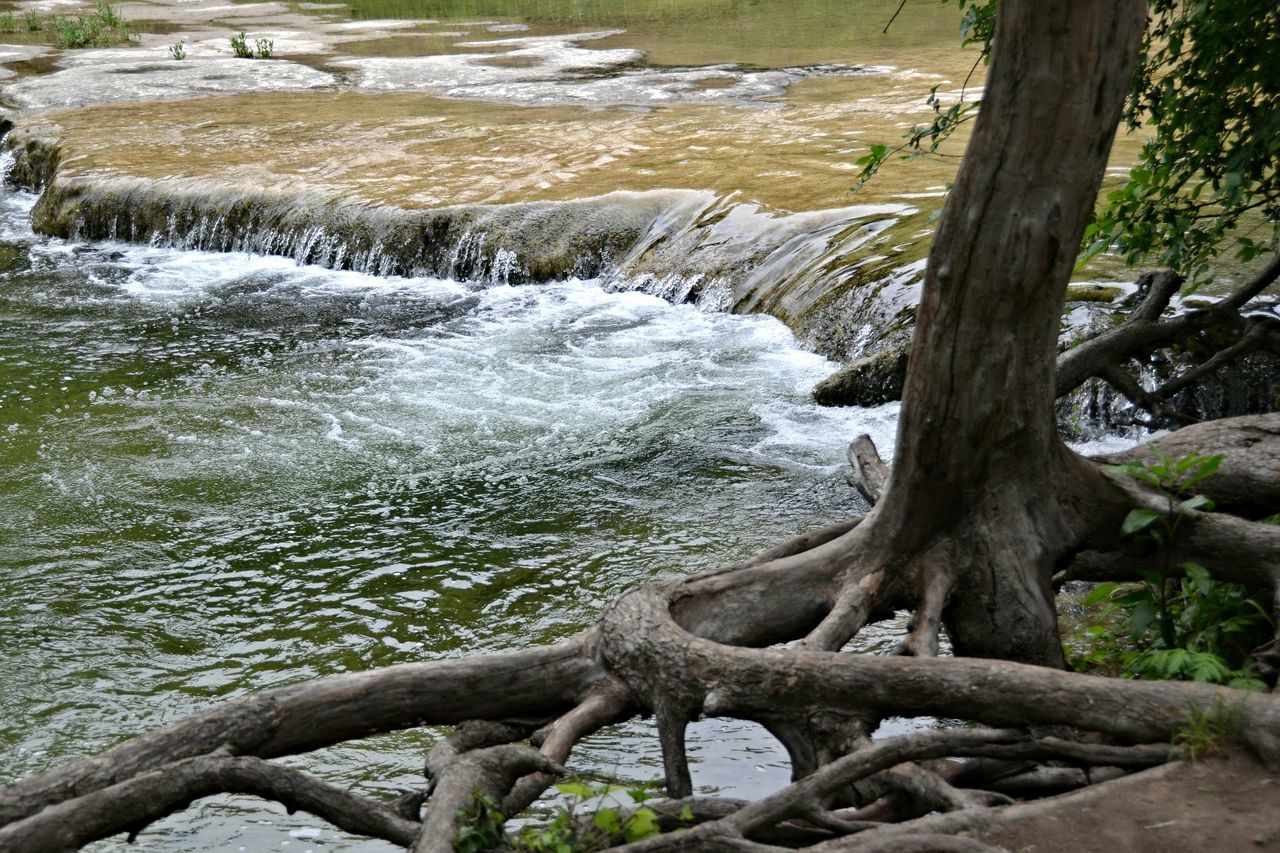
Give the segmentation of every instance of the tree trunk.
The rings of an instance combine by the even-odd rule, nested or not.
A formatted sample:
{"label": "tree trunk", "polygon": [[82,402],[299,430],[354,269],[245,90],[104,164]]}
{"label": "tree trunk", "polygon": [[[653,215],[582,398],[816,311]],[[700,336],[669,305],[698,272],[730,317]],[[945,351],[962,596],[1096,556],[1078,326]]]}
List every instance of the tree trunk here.
{"label": "tree trunk", "polygon": [[1143,0],[1096,0],[1078,3],[1001,2],[989,84],[966,156],[944,211],[930,255],[908,373],[892,474],[876,516],[886,555],[927,555],[919,569],[947,579],[920,578],[918,587],[951,590],[942,615],[957,654],[1062,665],[1050,580],[1056,562],[1074,542],[1076,480],[1093,474],[1070,457],[1058,438],[1053,421],[1054,365],[1065,290],[1100,182],[1136,59],[1144,21]]}

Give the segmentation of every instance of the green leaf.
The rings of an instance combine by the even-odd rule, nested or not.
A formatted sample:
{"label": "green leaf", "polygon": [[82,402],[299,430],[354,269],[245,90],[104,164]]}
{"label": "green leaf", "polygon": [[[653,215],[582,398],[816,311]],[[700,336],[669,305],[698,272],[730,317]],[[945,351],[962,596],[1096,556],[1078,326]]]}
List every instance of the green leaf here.
{"label": "green leaf", "polygon": [[1202,591],[1207,592],[1213,588],[1214,583],[1210,574],[1206,568],[1196,563],[1188,562],[1181,565],[1185,573],[1195,586]]}
{"label": "green leaf", "polygon": [[1185,668],[1192,681],[1212,683],[1221,683],[1229,679],[1231,672],[1229,668],[1222,659],[1215,655],[1206,653],[1202,653],[1192,656]]}
{"label": "green leaf", "polygon": [[601,830],[612,835],[616,834],[622,831],[623,825],[617,810],[612,808],[602,808],[595,813],[593,818],[593,822],[596,827]]}
{"label": "green leaf", "polygon": [[1143,600],[1136,602],[1127,622],[1127,627],[1131,635],[1135,640],[1145,632],[1155,618],[1157,611],[1156,602],[1148,598]]}
{"label": "green leaf", "polygon": [[634,811],[623,826],[623,835],[627,842],[631,843],[651,837],[660,833],[657,814],[653,810],[646,808],[641,808]]}
{"label": "green leaf", "polygon": [[1223,455],[1215,455],[1203,459],[1193,470],[1190,476],[1181,483],[1182,489],[1188,489],[1199,482],[1216,473],[1223,459]]}
{"label": "green leaf", "polygon": [[1108,600],[1111,595],[1120,585],[1114,582],[1106,582],[1096,585],[1095,587],[1084,600],[1084,605],[1088,607],[1096,606]]}
{"label": "green leaf", "polygon": [[1144,530],[1163,517],[1159,512],[1148,508],[1137,508],[1129,512],[1122,523],[1121,535],[1130,536]]}
{"label": "green leaf", "polygon": [[1213,501],[1203,494],[1199,494],[1182,501],[1178,505],[1179,511],[1184,513],[1196,510],[1211,511],[1214,507]]}
{"label": "green leaf", "polygon": [[595,791],[589,785],[579,782],[560,782],[553,785],[557,790],[564,795],[581,799],[586,799],[595,795]]}
{"label": "green leaf", "polygon": [[1154,569],[1147,568],[1138,571],[1139,576],[1154,590],[1158,591],[1165,581],[1165,577],[1163,573]]}

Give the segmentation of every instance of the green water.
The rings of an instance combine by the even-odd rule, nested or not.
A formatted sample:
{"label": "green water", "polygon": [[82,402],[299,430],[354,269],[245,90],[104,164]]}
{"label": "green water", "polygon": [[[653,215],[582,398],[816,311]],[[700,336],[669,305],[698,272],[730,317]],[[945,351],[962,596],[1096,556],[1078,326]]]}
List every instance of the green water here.
{"label": "green water", "polygon": [[[797,532],[860,511],[843,473],[844,447],[865,430],[889,453],[897,409],[821,410],[808,403],[808,390],[835,366],[801,348],[776,319],[715,314],[577,281],[512,289],[423,279],[396,280],[296,266],[288,260],[42,240],[26,226],[32,197],[0,190],[0,689],[0,783],[59,765],[232,695],[336,672],[552,641],[584,628],[613,595],[650,579],[725,565]],[[831,62],[925,68],[960,79],[971,59],[955,49],[957,14],[929,0],[908,3],[887,36],[881,32],[898,2],[699,0],[409,3],[358,0],[350,17],[438,18],[437,30],[478,18],[531,25],[526,32],[476,34],[494,39],[570,29],[625,28],[627,32],[592,45],[641,47],[653,65],[737,62],[766,67]],[[132,850],[390,849],[336,833],[315,820],[246,798],[214,798],[154,826]],[[700,790],[754,796],[786,782],[789,773],[778,745],[747,724],[705,720],[693,729],[694,778]],[[421,783],[421,761],[437,732],[404,732],[289,760],[328,779],[381,797]],[[591,738],[573,756],[573,770],[638,779],[658,778],[661,764],[649,725],[638,721]],[[788,95],[794,102],[843,110],[845,85],[808,79]],[[428,29],[395,43],[411,53],[457,42]],[[906,119],[889,112],[890,140]],[[342,151],[342,122],[330,147]]]}

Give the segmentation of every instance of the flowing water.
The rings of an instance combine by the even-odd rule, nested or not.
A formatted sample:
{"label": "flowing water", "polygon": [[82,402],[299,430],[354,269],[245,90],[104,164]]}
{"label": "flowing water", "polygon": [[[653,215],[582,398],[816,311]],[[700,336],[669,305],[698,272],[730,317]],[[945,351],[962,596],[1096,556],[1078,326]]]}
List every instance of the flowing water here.
{"label": "flowing water", "polygon": [[[554,640],[580,630],[611,597],[640,581],[723,565],[802,529],[856,512],[857,500],[840,470],[844,445],[860,429],[891,445],[894,410],[820,410],[806,393],[833,365],[797,347],[788,329],[772,318],[711,313],[634,292],[609,293],[592,280],[485,289],[449,280],[384,278],[304,266],[283,259],[37,238],[26,223],[33,196],[10,192],[1,199],[0,455],[5,473],[0,499],[0,684],[0,761],[5,781],[77,757],[227,696],[323,674]],[[164,823],[143,838],[147,848],[335,843],[332,831],[252,801],[221,800]],[[711,721],[694,748],[699,784],[750,793],[786,780],[778,748],[748,727]],[[413,784],[431,735],[411,732],[300,759],[330,779],[374,790]],[[594,740],[573,761],[579,769],[653,779],[661,768],[651,739],[629,737],[638,725]]]}

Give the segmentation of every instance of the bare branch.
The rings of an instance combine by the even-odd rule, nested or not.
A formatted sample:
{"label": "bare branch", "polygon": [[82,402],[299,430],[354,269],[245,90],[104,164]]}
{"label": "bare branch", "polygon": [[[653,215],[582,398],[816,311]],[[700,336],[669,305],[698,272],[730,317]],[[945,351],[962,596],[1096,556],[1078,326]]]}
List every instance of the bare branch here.
{"label": "bare branch", "polygon": [[1166,405],[1159,392],[1150,392],[1140,386],[1136,378],[1121,366],[1113,364],[1103,368],[1097,375],[1134,404],[1156,416],[1185,423],[1198,423],[1197,419],[1180,413]]}
{"label": "bare branch", "polygon": [[1154,393],[1154,397],[1167,399],[1181,390],[1216,372],[1237,358],[1260,348],[1270,337],[1275,337],[1275,332],[1262,323],[1253,322],[1247,324],[1247,330],[1237,342],[1217,352],[1207,360],[1162,384]]}
{"label": "bare branch", "polygon": [[887,484],[889,475],[888,469],[869,435],[861,434],[848,446],[847,457],[854,472],[853,485],[867,502],[873,506],[881,499]]}
{"label": "bare branch", "polygon": [[1069,393],[1089,378],[1136,355],[1187,337],[1195,332],[1226,321],[1240,322],[1238,311],[1280,277],[1280,253],[1277,253],[1262,270],[1233,293],[1208,307],[1164,320],[1159,319],[1182,280],[1169,270],[1150,275],[1147,296],[1121,325],[1100,334],[1066,351],[1058,357],[1056,373],[1056,397]]}

